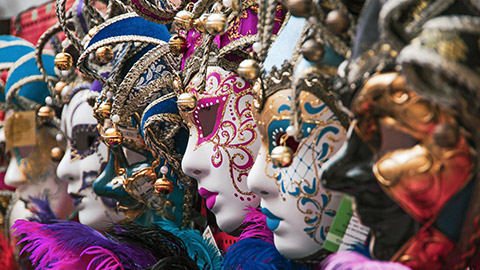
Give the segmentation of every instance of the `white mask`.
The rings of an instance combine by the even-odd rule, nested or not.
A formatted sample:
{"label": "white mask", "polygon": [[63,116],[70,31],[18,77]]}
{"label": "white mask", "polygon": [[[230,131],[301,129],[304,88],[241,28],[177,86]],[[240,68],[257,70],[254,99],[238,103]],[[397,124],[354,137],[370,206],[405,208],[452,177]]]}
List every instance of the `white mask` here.
{"label": "white mask", "polygon": [[[218,67],[208,67],[205,91],[197,96],[198,101],[197,108],[191,113],[183,113],[183,117],[189,127],[190,135],[187,148],[182,161],[182,167],[186,174],[198,180],[199,194],[206,199],[206,206],[215,214],[218,225],[225,232],[231,232],[241,225],[246,215],[245,209],[249,206],[257,207],[260,199],[247,188],[247,177],[260,147],[260,142],[250,106],[252,102],[251,86],[238,75]],[[193,85],[191,93],[197,93]]]}
{"label": "white mask", "polygon": [[104,144],[100,142],[100,136],[97,130],[97,121],[93,116],[93,108],[86,102],[91,90],[82,90],[74,95],[69,104],[65,105],[62,114],[62,128],[68,137],[68,145],[65,154],[58,167],[57,172],[58,177],[68,184],[68,193],[73,197],[79,220],[81,223],[96,229],[102,229],[114,222],[124,219],[124,215],[115,211],[114,205],[112,199],[104,199],[95,194],[92,188],[93,182],[101,171],[103,163],[107,162],[108,150]]}
{"label": "white mask", "polygon": [[261,205],[262,211],[267,217],[267,224],[274,234],[274,243],[279,252],[291,259],[298,259],[307,257],[317,252],[321,249],[338,206],[342,198],[342,194],[325,190],[321,185],[319,179],[320,171],[323,163],[333,156],[343,143],[346,132],[338,120],[325,104],[313,95],[307,92],[301,92],[300,101],[303,122],[301,127],[303,132],[302,138],[299,143],[290,137],[286,143],[295,152],[291,166],[283,168],[274,167],[271,161],[270,154],[272,149],[279,144],[281,138],[290,124],[291,90],[280,90],[268,98],[261,113],[255,112],[255,118],[262,136],[262,145],[258,156],[248,178],[248,186],[253,192],[261,197]]}

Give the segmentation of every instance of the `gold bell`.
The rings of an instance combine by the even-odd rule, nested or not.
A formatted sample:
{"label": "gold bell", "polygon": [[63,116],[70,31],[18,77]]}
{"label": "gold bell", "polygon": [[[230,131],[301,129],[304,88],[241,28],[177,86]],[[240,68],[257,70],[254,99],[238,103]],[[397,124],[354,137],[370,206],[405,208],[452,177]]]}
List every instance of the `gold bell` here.
{"label": "gold bell", "polygon": [[67,84],[63,81],[60,81],[56,83],[55,86],[55,90],[56,94],[60,95],[62,91]]}
{"label": "gold bell", "polygon": [[177,105],[180,110],[184,112],[189,112],[194,111],[197,105],[197,98],[191,93],[183,93],[179,95],[177,99]]}
{"label": "gold bell", "polygon": [[72,56],[68,53],[64,52],[57,54],[54,59],[54,63],[57,69],[62,71],[71,69],[73,65],[73,60]]}
{"label": "gold bell", "polygon": [[55,116],[55,112],[51,107],[47,106],[41,106],[37,112],[37,115],[42,122],[45,123],[51,121]]}
{"label": "gold bell", "polygon": [[311,62],[317,62],[323,59],[323,58],[325,54],[325,49],[323,45],[319,42],[312,38],[305,41],[301,48],[301,52],[306,60],[310,61]]}
{"label": "gold bell", "polygon": [[193,25],[193,13],[189,11],[185,10],[181,10],[183,11],[178,12],[174,18],[174,22],[177,27],[183,30],[185,30],[187,31],[191,29]]}
{"label": "gold bell", "polygon": [[170,50],[172,53],[177,55],[183,53],[187,50],[187,42],[185,38],[179,35],[175,35],[170,38],[169,43]]}
{"label": "gold bell", "polygon": [[56,162],[60,162],[62,159],[64,155],[64,151],[59,147],[55,147],[51,149],[51,157],[52,161]]}
{"label": "gold bell", "polygon": [[201,16],[194,21],[193,26],[197,32],[204,33],[206,32],[206,22],[208,18],[209,14],[202,14]]}
{"label": "gold bell", "polygon": [[112,61],[114,56],[113,51],[110,47],[106,46],[98,48],[95,52],[95,55],[96,59],[99,63],[104,64],[108,63]]}
{"label": "gold bell", "polygon": [[293,152],[291,148],[287,146],[276,146],[272,151],[270,156],[274,166],[281,168],[290,166],[293,160]]}
{"label": "gold bell", "polygon": [[285,4],[287,8],[293,16],[300,17],[305,17],[305,18],[309,16],[312,10],[312,0],[287,0]]}
{"label": "gold bell", "polygon": [[346,11],[342,10],[331,10],[327,15],[325,21],[326,27],[333,33],[337,35],[339,35],[346,31],[348,27],[350,24],[350,20],[348,15]]}
{"label": "gold bell", "polygon": [[206,30],[209,34],[214,35],[220,35],[224,34],[227,30],[228,28],[227,19],[225,15],[220,13],[214,13],[209,15],[206,21]]}
{"label": "gold bell", "polygon": [[248,81],[252,81],[257,79],[259,77],[260,73],[260,67],[256,60],[250,59],[246,59],[241,62],[237,70],[238,74]]}
{"label": "gold bell", "polygon": [[169,195],[173,190],[173,183],[164,176],[166,175],[163,175],[163,177],[156,180],[156,181],[154,184],[154,194],[158,196],[159,195]]}
{"label": "gold bell", "polygon": [[110,146],[114,147],[119,145],[122,143],[123,139],[122,133],[114,127],[110,128],[108,128],[102,135],[102,137],[105,143],[109,146]]}
{"label": "gold bell", "polygon": [[107,99],[100,104],[96,110],[96,114],[104,118],[106,118],[110,116],[112,103],[110,99]]}

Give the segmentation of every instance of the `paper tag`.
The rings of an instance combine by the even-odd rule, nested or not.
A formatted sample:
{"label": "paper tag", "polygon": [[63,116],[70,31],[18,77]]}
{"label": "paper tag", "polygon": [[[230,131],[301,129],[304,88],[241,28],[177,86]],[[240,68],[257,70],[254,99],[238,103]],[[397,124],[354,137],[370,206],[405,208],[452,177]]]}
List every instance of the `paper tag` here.
{"label": "paper tag", "polygon": [[11,147],[34,146],[36,143],[36,111],[27,111],[25,112],[9,112],[7,116],[5,131],[6,141],[8,149],[11,149]]}
{"label": "paper tag", "polygon": [[363,246],[368,236],[370,229],[366,226],[362,225],[356,214],[352,209],[352,198],[345,195],[338,209],[334,220],[331,226],[324,245],[324,248],[332,252],[347,250],[351,250],[355,246]]}

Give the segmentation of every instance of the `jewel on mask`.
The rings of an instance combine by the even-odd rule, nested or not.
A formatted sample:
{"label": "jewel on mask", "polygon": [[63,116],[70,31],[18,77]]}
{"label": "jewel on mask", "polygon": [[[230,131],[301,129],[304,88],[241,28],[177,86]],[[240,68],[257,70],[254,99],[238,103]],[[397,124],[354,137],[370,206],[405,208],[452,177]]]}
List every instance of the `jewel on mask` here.
{"label": "jewel on mask", "polygon": [[63,40],[61,44],[63,48],[66,48],[72,44],[70,40],[68,39],[64,39],[66,40]]}
{"label": "jewel on mask", "polygon": [[118,115],[113,115],[111,118],[114,123],[118,123],[120,120],[120,116]]}
{"label": "jewel on mask", "polygon": [[63,134],[59,133],[55,136],[55,138],[57,142],[61,142],[64,138]]}
{"label": "jewel on mask", "polygon": [[52,105],[53,104],[53,100],[52,97],[48,96],[45,98],[45,103],[48,105]]}
{"label": "jewel on mask", "polygon": [[307,40],[303,43],[303,44],[301,48],[301,52],[306,60],[310,61],[311,62],[317,62],[322,60],[324,56],[325,52],[325,50],[324,45],[312,38]]}
{"label": "jewel on mask", "polygon": [[177,105],[180,110],[184,112],[191,112],[196,109],[197,103],[197,99],[194,94],[188,93],[183,93],[179,95],[177,99]]}
{"label": "jewel on mask", "polygon": [[60,162],[62,160],[64,153],[64,151],[59,147],[55,147],[51,149],[51,157],[52,161],[56,162]]}
{"label": "jewel on mask", "polygon": [[254,52],[259,53],[261,52],[262,48],[262,44],[259,42],[255,42],[254,44],[253,42],[252,48]]}
{"label": "jewel on mask", "polygon": [[114,56],[113,51],[110,47],[106,46],[98,48],[95,52],[95,55],[96,59],[99,63],[104,64],[108,63],[112,61]]}
{"label": "jewel on mask", "polygon": [[72,56],[68,53],[64,52],[57,54],[54,59],[54,63],[56,68],[61,71],[71,69],[73,65],[73,60]]}
{"label": "jewel on mask", "polygon": [[259,77],[260,73],[260,67],[256,60],[250,59],[246,59],[241,62],[237,70],[238,74],[248,81],[252,81],[257,79]]}
{"label": "jewel on mask", "polygon": [[227,30],[228,28],[227,19],[225,15],[220,13],[214,13],[210,15],[209,15],[206,21],[206,29],[209,34],[214,35],[220,35],[224,34]]}

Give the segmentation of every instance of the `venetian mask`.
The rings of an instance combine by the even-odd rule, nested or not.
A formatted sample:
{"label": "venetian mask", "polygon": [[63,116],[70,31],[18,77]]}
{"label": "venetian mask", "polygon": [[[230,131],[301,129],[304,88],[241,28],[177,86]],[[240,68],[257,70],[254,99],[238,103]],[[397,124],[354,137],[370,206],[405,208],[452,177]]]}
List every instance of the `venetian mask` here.
{"label": "venetian mask", "polygon": [[[56,123],[55,112],[53,108],[41,105],[45,103],[45,98],[49,96],[49,91],[44,82],[38,78],[42,78],[35,61],[35,52],[31,52],[19,59],[9,71],[6,87],[6,95],[7,105],[11,108],[7,114],[5,131],[7,144],[11,158],[5,177],[5,183],[16,188],[17,200],[12,206],[10,225],[18,218],[26,218],[32,215],[27,209],[36,209],[35,205],[31,203],[31,198],[47,199],[52,209],[61,220],[67,218],[73,210],[72,199],[68,196],[66,184],[59,180],[55,174],[57,163],[62,156],[65,148],[65,139],[57,136],[62,133]],[[45,69],[48,74],[54,74],[53,67],[53,56],[46,53],[41,56],[45,65]]]}
{"label": "venetian mask", "polygon": [[[460,128],[455,119],[455,112],[435,104],[412,91],[406,86],[404,77],[396,73],[385,73],[372,76],[364,85],[352,102],[352,111],[357,119],[349,134],[349,140],[342,153],[330,161],[322,177],[325,185],[329,188],[353,194],[356,198],[356,207],[364,224],[371,227],[375,233],[374,253],[378,258],[389,259],[419,228],[418,222],[424,225],[416,237],[421,239],[415,242],[416,251],[409,251],[409,257],[393,258],[400,261],[412,260],[411,255],[416,254],[427,258],[433,254],[444,256],[453,246],[446,236],[435,229],[441,227],[441,217],[453,195],[466,186],[471,178],[473,159],[466,137],[465,131]],[[450,230],[442,230],[449,237],[453,239],[458,237]],[[418,241],[422,241],[424,249],[419,249]],[[400,250],[405,251],[409,243]],[[429,251],[436,251],[429,255]]]}
{"label": "venetian mask", "polygon": [[190,113],[185,112],[182,116],[189,127],[190,135],[182,163],[184,172],[197,180],[200,195],[206,199],[206,206],[215,214],[219,228],[226,232],[231,232],[241,225],[245,217],[245,209],[249,206],[258,207],[259,197],[251,192],[247,186],[247,176],[252,167],[260,146],[257,128],[254,121],[251,108],[252,98],[250,85],[237,75],[219,67],[209,66],[207,70],[206,86],[204,92],[199,92],[192,83],[188,87],[190,92],[196,95],[198,102],[195,109]]}
{"label": "venetian mask", "polygon": [[[23,202],[25,209],[33,208],[37,207],[31,203],[30,198],[38,198],[47,199],[52,209],[60,219],[66,219],[73,209],[72,201],[67,194],[67,186],[57,178],[55,171],[57,167],[57,163],[51,159],[51,151],[55,148],[64,148],[65,142],[63,141],[58,142],[54,136],[52,136],[47,127],[34,127],[35,144],[31,146],[23,146],[13,147],[10,149],[11,159],[5,177],[5,183],[10,186],[15,187],[19,200],[16,204]],[[21,123],[25,123],[25,114],[18,114],[13,113],[7,120],[6,130],[7,140],[10,144],[18,138],[12,133],[15,125]],[[10,226],[16,219],[23,218],[33,215],[27,211],[22,214],[18,210],[10,212]]]}
{"label": "venetian mask", "polygon": [[[280,90],[269,97],[265,103],[262,112],[255,111],[255,119],[258,125],[262,138],[262,147],[248,178],[248,186],[253,192],[261,197],[261,205],[262,211],[267,217],[267,225],[274,234],[274,244],[285,257],[299,259],[315,253],[321,249],[342,197],[340,193],[327,191],[320,185],[319,176],[323,163],[338,151],[345,138],[345,130],[333,113],[323,102],[311,93],[304,91],[300,94],[300,100],[301,116],[303,120],[301,125],[302,135],[299,141],[287,135],[287,129],[290,125],[292,100],[291,90]],[[293,161],[289,167],[276,167],[272,161],[271,153],[274,148],[281,145],[286,146],[293,150]]]}
{"label": "venetian mask", "polygon": [[87,99],[92,92],[87,89],[76,92],[68,104],[64,105],[62,116],[62,128],[68,140],[68,143],[65,154],[58,166],[57,170],[57,174],[60,179],[67,182],[69,195],[74,199],[74,204],[78,213],[79,222],[97,229],[101,229],[124,218],[124,214],[115,212],[116,204],[113,200],[96,195],[93,191],[92,186],[93,182],[101,171],[106,163],[108,156],[108,150],[106,146],[100,142],[100,136],[97,130],[97,121],[93,116],[93,111],[91,106],[87,103]]}

